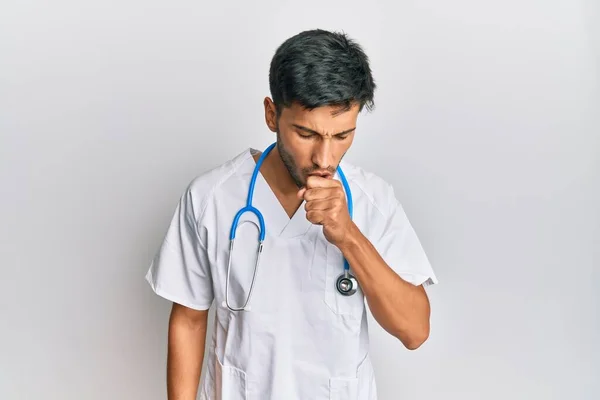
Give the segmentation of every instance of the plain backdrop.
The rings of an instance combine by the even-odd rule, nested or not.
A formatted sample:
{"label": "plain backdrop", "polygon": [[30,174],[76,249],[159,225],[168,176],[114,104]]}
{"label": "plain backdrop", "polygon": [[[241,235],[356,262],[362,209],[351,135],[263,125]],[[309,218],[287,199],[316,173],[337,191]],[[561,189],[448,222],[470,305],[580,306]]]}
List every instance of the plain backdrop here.
{"label": "plain backdrop", "polygon": [[264,123],[262,100],[268,95],[268,65],[277,46],[290,36],[311,27],[345,31],[366,48],[378,86],[375,112],[360,115],[357,135],[347,159],[392,182],[441,282],[428,290],[432,305],[432,332],[429,341],[414,353],[405,349],[371,320],[372,351],[381,400],[491,400],[552,399],[591,400],[600,398],[599,367],[600,162],[599,49],[600,8],[596,0],[410,1],[141,1],[7,0],[0,7],[0,399],[80,400],[165,399],[166,331],[170,304],[152,293],[143,278],[162,239],[181,192],[193,177],[250,147],[262,149],[275,139]]}

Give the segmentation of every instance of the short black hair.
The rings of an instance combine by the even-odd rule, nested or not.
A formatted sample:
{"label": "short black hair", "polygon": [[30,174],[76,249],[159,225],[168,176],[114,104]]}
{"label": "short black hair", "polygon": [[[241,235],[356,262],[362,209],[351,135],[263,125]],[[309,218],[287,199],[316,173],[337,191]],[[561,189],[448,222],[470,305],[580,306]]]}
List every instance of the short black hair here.
{"label": "short black hair", "polygon": [[279,116],[284,107],[289,107],[295,102],[309,110],[322,106],[335,106],[347,111],[353,103],[358,103],[361,111],[365,106],[370,112],[374,107],[374,92],[376,88],[369,64],[369,60],[362,47],[343,33],[331,32],[320,29],[304,31],[288,39],[279,46],[271,62],[269,76],[270,91]]}

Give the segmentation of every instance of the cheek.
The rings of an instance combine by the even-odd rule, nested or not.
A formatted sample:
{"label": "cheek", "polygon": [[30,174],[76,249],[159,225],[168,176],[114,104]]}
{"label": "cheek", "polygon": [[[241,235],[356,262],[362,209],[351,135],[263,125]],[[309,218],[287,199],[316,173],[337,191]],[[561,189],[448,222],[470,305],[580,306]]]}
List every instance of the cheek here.
{"label": "cheek", "polygon": [[310,141],[302,138],[301,136],[294,132],[287,133],[287,138],[286,142],[288,151],[296,156],[301,157],[304,152],[305,154],[310,146]]}
{"label": "cheek", "polygon": [[286,152],[294,159],[294,161],[297,167],[302,169],[307,166],[312,166],[311,158],[311,154],[312,148],[310,142],[306,140],[299,137],[299,135],[293,135],[284,143]]}

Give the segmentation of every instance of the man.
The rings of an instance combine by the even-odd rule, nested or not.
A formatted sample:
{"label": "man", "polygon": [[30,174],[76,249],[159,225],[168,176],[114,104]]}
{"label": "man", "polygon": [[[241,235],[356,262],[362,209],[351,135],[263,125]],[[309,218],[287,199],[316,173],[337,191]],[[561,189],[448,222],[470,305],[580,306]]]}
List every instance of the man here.
{"label": "man", "polygon": [[[207,348],[207,369],[200,387],[200,399],[209,400],[276,399],[280,400],[329,399],[374,400],[377,396],[369,352],[365,300],[378,323],[410,350],[418,348],[429,336],[429,302],[423,286],[438,282],[430,264],[391,186],[375,175],[341,160],[354,139],[358,114],[365,107],[372,108],[375,85],[366,55],[356,43],[341,34],[317,30],[300,33],[284,42],[273,57],[270,70],[271,98],[263,100],[267,127],[276,134],[276,145],[264,156],[252,148],[193,180],[181,199],[163,243],[146,276],[155,293],[174,302],[169,323],[167,381],[169,400],[196,399],[204,354],[208,309],[214,302],[216,307],[213,337]],[[240,209],[249,206],[237,219],[234,246],[230,246],[230,228]],[[258,253],[257,229],[247,222],[255,223],[264,233],[262,252]]]}

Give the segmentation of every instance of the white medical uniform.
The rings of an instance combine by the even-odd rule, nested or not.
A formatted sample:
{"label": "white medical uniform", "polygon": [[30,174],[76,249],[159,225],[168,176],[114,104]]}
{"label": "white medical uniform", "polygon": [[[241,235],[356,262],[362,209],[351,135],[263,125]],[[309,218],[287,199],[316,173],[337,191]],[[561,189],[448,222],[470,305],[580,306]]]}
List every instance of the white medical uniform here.
{"label": "white medical uniform", "polygon": [[[309,399],[348,400],[373,400],[377,398],[374,375],[370,357],[364,296],[361,290],[349,297],[338,294],[334,283],[343,270],[343,258],[340,250],[325,239],[321,227],[306,220],[304,203],[290,219],[260,172],[256,181],[253,204],[265,216],[266,236],[249,311],[232,312],[224,306],[230,229],[234,216],[246,203],[248,189],[255,162],[252,156],[257,150],[247,149],[236,157],[193,180],[182,197],[162,245],[146,276],[153,290],[160,296],[193,309],[205,310],[215,303],[216,310],[213,336],[206,353],[207,367],[199,391],[202,400],[305,400]],[[342,160],[341,166],[350,185],[354,204],[354,221],[390,266],[404,279],[416,285],[438,282],[416,235],[390,185],[375,175]],[[236,236],[230,279],[230,303],[236,307],[243,305],[249,290],[256,256],[258,233],[257,227],[244,221],[259,221],[252,213],[246,213],[241,217]]]}

